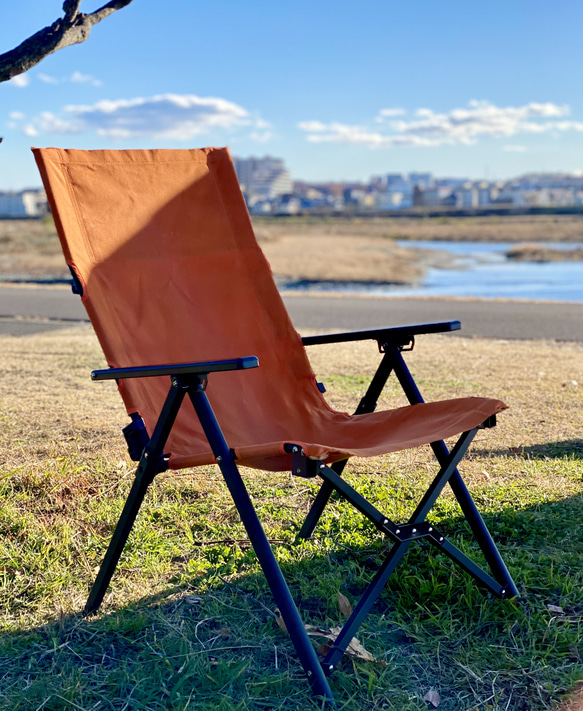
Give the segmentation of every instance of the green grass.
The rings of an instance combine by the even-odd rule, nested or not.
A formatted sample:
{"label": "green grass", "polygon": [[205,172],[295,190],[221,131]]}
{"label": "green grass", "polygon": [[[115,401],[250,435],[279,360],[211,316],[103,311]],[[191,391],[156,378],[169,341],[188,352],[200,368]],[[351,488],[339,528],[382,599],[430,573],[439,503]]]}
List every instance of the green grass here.
{"label": "green grass", "polygon": [[[111,387],[91,384],[86,374],[96,363],[96,347],[88,335],[69,334],[64,341],[52,334],[33,343],[13,339],[4,350],[16,369],[41,350],[46,363],[41,379],[30,383],[30,400],[0,382],[0,439],[5,466],[0,472],[0,710],[207,710],[317,709],[288,636],[277,626],[274,602],[217,467],[160,475],[151,487],[99,614],[86,620],[79,615],[132,482],[132,468],[116,430],[125,419],[118,410],[113,424],[106,420],[119,400]],[[469,341],[442,361],[421,363],[419,382],[429,397],[492,391],[513,402],[496,429],[480,432],[461,469],[520,591],[520,600],[496,600],[437,551],[422,542],[412,546],[357,635],[376,663],[345,657],[330,679],[340,710],[414,711],[434,708],[423,697],[432,689],[440,694],[439,710],[543,711],[553,709],[583,675],[583,445],[579,435],[582,420],[581,391],[561,384],[577,377],[581,351],[564,345],[510,347]],[[244,469],[245,480],[305,622],[329,628],[343,624],[338,598],[340,592],[355,604],[386,552],[387,541],[354,509],[334,499],[309,542],[296,537],[316,489],[316,482]],[[436,470],[430,452],[420,449],[351,464],[345,476],[376,506],[397,522],[406,521]],[[353,362],[362,363],[361,353],[346,349],[345,357],[316,368],[340,410],[357,401],[369,378],[347,376]],[[453,496],[446,489],[430,517],[463,552],[482,562]],[[391,383],[386,396],[400,404],[397,388]],[[529,364],[522,376],[508,360]],[[84,401],[86,412],[75,412],[76,399]],[[488,368],[477,362],[475,353],[484,353]],[[24,400],[37,403],[34,419]],[[61,372],[67,372],[67,383],[60,385]]]}
{"label": "green grass", "polygon": [[[215,469],[173,477],[164,475],[153,485],[111,586],[111,594],[99,617],[84,620],[77,614],[120,510],[131,478],[103,461],[99,470],[79,472],[73,461],[62,461],[58,469],[35,475],[14,474],[2,478],[0,525],[2,551],[0,661],[0,709],[315,709],[287,636],[276,625],[273,601]],[[423,695],[433,688],[441,695],[441,709],[546,709],[572,686],[581,671],[581,617],[583,613],[583,507],[580,458],[570,457],[530,460],[497,456],[489,461],[490,470],[504,469],[506,481],[474,487],[475,497],[521,590],[521,601],[500,601],[489,596],[449,562],[422,544],[412,548],[357,636],[379,663],[346,659],[330,681],[343,709],[424,709]],[[339,625],[338,592],[356,602],[386,549],[368,522],[346,504],[336,502],[327,511],[312,542],[295,540],[313,483],[247,472],[248,484],[306,622],[329,627]],[[351,477],[367,497],[398,521],[406,518],[429,476],[425,464],[413,476],[400,473],[398,456],[385,468],[377,466],[372,477],[361,466]],[[464,552],[477,556],[452,497],[444,495],[432,518]],[[530,483],[541,476],[554,483],[550,493]],[[548,604],[562,608],[563,614],[549,611]]]}

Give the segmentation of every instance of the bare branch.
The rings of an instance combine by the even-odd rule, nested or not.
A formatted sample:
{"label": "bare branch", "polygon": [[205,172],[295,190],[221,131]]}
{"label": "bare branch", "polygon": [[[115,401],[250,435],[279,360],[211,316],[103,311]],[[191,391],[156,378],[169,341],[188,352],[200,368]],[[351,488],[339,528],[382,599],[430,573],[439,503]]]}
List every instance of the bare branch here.
{"label": "bare branch", "polygon": [[65,14],[65,20],[68,22],[72,22],[77,15],[79,11],[79,7],[81,3],[81,0],[64,0],[63,5],[63,10]]}
{"label": "bare branch", "polygon": [[0,55],[0,82],[7,81],[17,75],[25,72],[37,64],[48,55],[62,48],[85,41],[89,36],[90,31],[93,26],[114,12],[125,7],[130,4],[133,0],[112,0],[94,12],[87,14],[78,11],[82,0],[64,0],[63,5],[64,16],[50,25],[37,32],[12,50]]}

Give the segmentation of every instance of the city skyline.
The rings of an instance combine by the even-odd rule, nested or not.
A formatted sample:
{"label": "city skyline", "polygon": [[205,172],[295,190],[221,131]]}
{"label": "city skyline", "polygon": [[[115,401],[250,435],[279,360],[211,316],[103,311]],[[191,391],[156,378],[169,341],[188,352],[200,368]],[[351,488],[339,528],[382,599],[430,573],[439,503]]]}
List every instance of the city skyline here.
{"label": "city skyline", "polygon": [[[583,16],[583,5],[572,0],[549,3],[518,1],[510,5],[495,0],[486,8],[453,0],[445,6],[421,0],[402,5],[373,0],[363,11],[346,2],[298,3],[274,7],[252,0],[243,7],[231,0],[215,5],[175,0],[170,13],[156,0],[137,0],[96,27],[86,43],[57,52],[26,74],[0,86],[0,190],[19,189],[40,184],[28,147],[54,145],[76,148],[175,148],[228,144],[234,156],[273,155],[282,157],[295,180],[310,182],[366,182],[375,174],[426,171],[445,176],[503,181],[530,172],[577,172],[582,170],[583,100],[579,92],[583,52],[578,36]],[[0,32],[0,52],[8,50],[59,15],[60,1],[24,0],[6,7]]]}

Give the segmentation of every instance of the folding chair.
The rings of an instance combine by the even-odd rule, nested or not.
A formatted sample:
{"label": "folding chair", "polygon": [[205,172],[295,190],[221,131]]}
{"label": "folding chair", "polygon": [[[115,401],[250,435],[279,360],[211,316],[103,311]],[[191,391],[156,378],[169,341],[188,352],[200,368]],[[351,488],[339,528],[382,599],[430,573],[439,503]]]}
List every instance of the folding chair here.
{"label": "folding chair", "polygon": [[[327,679],[412,541],[424,539],[453,560],[497,597],[514,597],[518,592],[456,467],[480,427],[491,427],[505,404],[495,399],[463,398],[425,404],[402,356],[418,335],[459,329],[457,321],[301,338],[294,329],[255,237],[227,149],[90,151],[33,148],[67,261],[110,368],[91,373],[95,380],[115,379],[132,422],[124,429],[131,456],[138,462],[135,480],[84,611],[93,613],[102,601],[149,484],[160,471],[218,463],[315,694],[333,700]],[[272,471],[290,470],[299,477],[320,477],[323,482],[300,534],[309,537],[333,491],[351,503],[383,533],[393,546],[322,662],[317,657],[241,477],[238,465]],[[349,457],[378,455],[428,444],[432,447],[441,467],[408,522],[394,523],[360,495],[340,476]],[[376,341],[383,355],[379,367],[353,416],[334,411],[325,403],[303,347],[364,339]],[[448,482],[488,563],[490,573],[480,568],[427,521],[427,514]],[[391,372],[395,373],[411,405],[375,413],[376,402]],[[450,453],[443,439],[462,434]],[[187,395],[193,406],[180,406]]]}

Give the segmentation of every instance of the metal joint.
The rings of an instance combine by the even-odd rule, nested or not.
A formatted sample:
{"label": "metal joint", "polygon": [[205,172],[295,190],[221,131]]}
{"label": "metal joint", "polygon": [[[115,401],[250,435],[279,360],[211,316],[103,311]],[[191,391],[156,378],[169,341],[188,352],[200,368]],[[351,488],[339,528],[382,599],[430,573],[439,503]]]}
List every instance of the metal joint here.
{"label": "metal joint", "polygon": [[307,457],[301,448],[294,446],[291,451],[292,455],[292,463],[291,472],[295,475],[304,478],[313,478],[318,474],[321,467],[321,462],[317,460],[313,460]]}
{"label": "metal joint", "polygon": [[414,540],[427,537],[433,538],[441,543],[443,542],[444,538],[432,525],[425,521],[420,523],[399,525],[394,532],[394,536],[400,541]]}
{"label": "metal joint", "polygon": [[377,341],[379,352],[384,354],[388,351],[390,346],[394,346],[401,352],[413,351],[415,343],[415,339],[413,335],[400,342],[392,343],[389,341]]}
{"label": "metal joint", "polygon": [[174,376],[171,377],[171,383],[173,388],[181,388],[186,390],[190,390],[198,392],[205,392],[208,382],[208,374],[186,374],[188,375]]}
{"label": "metal joint", "polygon": [[495,414],[487,418],[482,424],[478,426],[478,429],[482,429],[491,428],[495,427],[497,423],[496,416]]}

